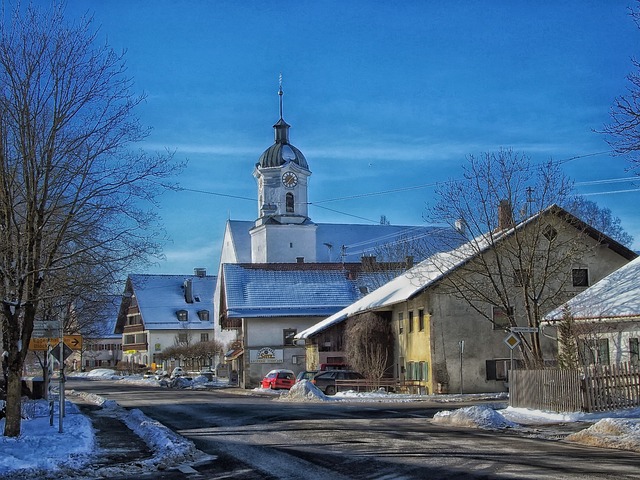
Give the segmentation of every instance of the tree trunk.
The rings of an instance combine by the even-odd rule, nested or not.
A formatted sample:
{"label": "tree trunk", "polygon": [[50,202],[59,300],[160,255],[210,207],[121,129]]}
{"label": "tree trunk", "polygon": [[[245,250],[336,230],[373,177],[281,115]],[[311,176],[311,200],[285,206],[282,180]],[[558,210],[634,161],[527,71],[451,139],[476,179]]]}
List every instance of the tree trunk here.
{"label": "tree trunk", "polygon": [[21,368],[16,372],[14,368],[10,368],[8,374],[7,394],[6,403],[6,413],[4,435],[7,437],[18,437],[21,432],[21,397],[22,389]]}

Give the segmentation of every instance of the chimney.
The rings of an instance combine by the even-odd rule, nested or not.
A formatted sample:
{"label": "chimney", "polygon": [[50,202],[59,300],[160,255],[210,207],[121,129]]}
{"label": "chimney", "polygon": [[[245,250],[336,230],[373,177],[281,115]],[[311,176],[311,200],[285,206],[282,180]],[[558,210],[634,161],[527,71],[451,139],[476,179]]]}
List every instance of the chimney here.
{"label": "chimney", "polygon": [[466,234],[466,223],[463,218],[456,220],[454,225],[456,230],[461,234],[464,235]]}
{"label": "chimney", "polygon": [[501,200],[498,207],[498,229],[499,231],[511,228],[514,226],[514,222],[512,208],[510,202],[507,200]]}
{"label": "chimney", "polygon": [[206,275],[206,268],[194,268],[194,275],[198,277],[205,277]]}
{"label": "chimney", "polygon": [[184,282],[184,293],[185,301],[188,303],[192,303],[194,302],[193,293],[192,283],[191,279],[186,279]]}
{"label": "chimney", "polygon": [[407,269],[409,269],[413,267],[414,263],[414,257],[411,255],[407,255],[405,258],[405,264]]}

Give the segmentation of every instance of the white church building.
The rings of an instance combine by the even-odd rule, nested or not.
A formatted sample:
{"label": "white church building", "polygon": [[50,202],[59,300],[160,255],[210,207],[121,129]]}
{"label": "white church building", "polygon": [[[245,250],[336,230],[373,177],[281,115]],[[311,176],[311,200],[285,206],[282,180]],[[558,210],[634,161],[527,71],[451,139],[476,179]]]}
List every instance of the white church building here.
{"label": "white church building", "polygon": [[[376,270],[375,251],[385,245],[421,243],[421,258],[455,246],[452,231],[441,227],[314,223],[308,213],[308,180],[312,172],[303,153],[289,142],[289,126],[282,117],[283,91],[279,89],[280,117],[273,127],[275,131],[275,141],[259,158],[253,171],[257,184],[257,218],[253,221],[227,220],[214,296],[214,318],[216,322],[216,339],[233,344],[227,359],[237,372],[241,386],[254,387],[269,369],[288,368],[297,371],[304,370],[304,347],[293,344],[288,338],[345,307],[380,285],[381,276],[388,282],[389,268]],[[412,257],[394,258],[392,269],[399,273],[412,265]],[[238,268],[225,267],[237,263]]]}

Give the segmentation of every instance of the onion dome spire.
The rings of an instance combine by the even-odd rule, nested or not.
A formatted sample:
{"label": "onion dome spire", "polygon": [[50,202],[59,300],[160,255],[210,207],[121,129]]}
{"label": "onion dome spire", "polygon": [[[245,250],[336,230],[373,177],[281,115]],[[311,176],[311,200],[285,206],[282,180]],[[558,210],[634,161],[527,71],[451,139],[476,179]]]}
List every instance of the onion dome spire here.
{"label": "onion dome spire", "polygon": [[283,101],[282,74],[280,74],[278,96],[279,94],[279,120],[273,125],[275,136],[275,143],[262,154],[258,162],[258,166],[263,167],[274,167],[283,165],[288,162],[293,162],[308,170],[308,165],[304,156],[300,150],[289,143],[289,131],[290,125],[285,122],[283,118]]}

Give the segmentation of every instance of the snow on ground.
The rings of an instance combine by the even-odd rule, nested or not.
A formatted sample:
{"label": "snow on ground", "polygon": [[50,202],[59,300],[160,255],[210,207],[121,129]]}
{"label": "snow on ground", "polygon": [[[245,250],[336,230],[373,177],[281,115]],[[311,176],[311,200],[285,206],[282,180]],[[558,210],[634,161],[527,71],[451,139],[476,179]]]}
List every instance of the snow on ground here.
{"label": "snow on ground", "polygon": [[[122,420],[149,445],[155,455],[138,466],[109,467],[87,473],[83,467],[96,460],[95,436],[89,419],[80,413],[73,403],[66,403],[66,416],[63,423],[63,433],[59,433],[57,411],[54,417],[54,425],[50,426],[48,403],[42,400],[24,402],[24,410],[28,418],[22,422],[22,433],[19,438],[0,437],[0,478],[60,478],[61,473],[70,476],[82,470],[85,477],[101,478],[132,473],[132,468],[139,468],[139,473],[149,472],[172,465],[200,460],[202,455],[190,441],[176,434],[161,424],[147,417],[139,410],[126,410],[115,403],[93,395],[83,395],[86,400],[100,405]],[[334,396],[327,396],[310,382],[302,380],[289,391],[283,390],[274,391],[258,388],[241,392],[250,395],[275,395],[278,401],[301,402],[385,402],[391,403],[417,401],[444,403],[467,401],[496,401],[494,405],[486,404],[437,413],[431,421],[452,426],[493,430],[514,429],[534,425],[588,422],[592,426],[565,437],[566,441],[607,448],[614,448],[640,452],[640,408],[595,414],[575,413],[554,413],[534,410],[505,407],[507,398],[505,393],[469,395],[409,395],[388,393],[383,391],[365,393],[352,391],[340,392]],[[77,375],[90,379],[98,380],[106,378],[123,382],[191,389],[228,387],[227,381],[198,376],[190,380],[186,378],[171,380],[117,375],[113,370],[101,369]],[[1,419],[0,429],[4,430],[4,419]]]}
{"label": "snow on ground", "polygon": [[475,428],[494,429],[500,429],[517,426],[516,424],[506,419],[502,414],[495,410],[485,406],[473,406],[466,407],[452,411],[445,411],[439,412],[434,415],[433,420],[436,423]]}

